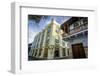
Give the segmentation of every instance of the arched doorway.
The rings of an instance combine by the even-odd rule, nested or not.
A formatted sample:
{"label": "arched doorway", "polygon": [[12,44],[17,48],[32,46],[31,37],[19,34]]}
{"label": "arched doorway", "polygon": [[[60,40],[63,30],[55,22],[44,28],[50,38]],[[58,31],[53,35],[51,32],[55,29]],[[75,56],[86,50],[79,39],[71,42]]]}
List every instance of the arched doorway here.
{"label": "arched doorway", "polygon": [[44,58],[47,58],[48,54],[48,48],[45,48],[44,51]]}
{"label": "arched doorway", "polygon": [[55,48],[54,54],[54,58],[58,58],[59,56],[59,48]]}

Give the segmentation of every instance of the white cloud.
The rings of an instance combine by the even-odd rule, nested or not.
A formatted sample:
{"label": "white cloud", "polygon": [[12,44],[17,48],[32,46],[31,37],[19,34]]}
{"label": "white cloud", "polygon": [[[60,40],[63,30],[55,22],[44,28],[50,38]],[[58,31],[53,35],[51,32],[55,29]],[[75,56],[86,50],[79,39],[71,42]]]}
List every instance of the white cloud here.
{"label": "white cloud", "polygon": [[34,40],[35,35],[36,37],[37,32],[33,32],[32,30],[29,30],[29,38],[28,36],[29,40],[28,38],[28,43],[32,43]]}

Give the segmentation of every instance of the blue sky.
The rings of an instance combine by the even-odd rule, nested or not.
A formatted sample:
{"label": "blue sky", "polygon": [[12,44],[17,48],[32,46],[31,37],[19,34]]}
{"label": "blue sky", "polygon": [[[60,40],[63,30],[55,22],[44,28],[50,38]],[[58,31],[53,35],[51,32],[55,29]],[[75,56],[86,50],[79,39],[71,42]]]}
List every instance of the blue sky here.
{"label": "blue sky", "polygon": [[[57,23],[58,22],[60,24],[61,24],[71,18],[70,16],[46,16],[46,19],[45,16],[42,16],[42,17],[39,22],[36,22],[35,19],[29,19],[28,22],[28,31],[29,29],[28,33],[29,31],[28,43],[32,43],[34,40],[35,35],[39,32],[43,30],[45,27],[46,26],[50,23],[52,19],[55,19]],[[33,16],[34,18],[34,15]]]}

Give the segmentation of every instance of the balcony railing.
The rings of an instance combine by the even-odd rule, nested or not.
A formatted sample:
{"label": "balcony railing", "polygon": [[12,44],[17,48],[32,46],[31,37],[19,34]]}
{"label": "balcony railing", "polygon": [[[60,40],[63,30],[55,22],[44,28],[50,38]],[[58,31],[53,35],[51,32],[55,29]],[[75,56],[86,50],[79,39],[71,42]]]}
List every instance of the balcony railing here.
{"label": "balcony railing", "polygon": [[86,25],[82,25],[77,27],[76,27],[73,29],[69,31],[69,35],[82,31],[87,29],[89,27]]}
{"label": "balcony railing", "polygon": [[63,33],[62,36],[65,37],[79,32],[87,29],[88,28],[87,24],[83,24],[83,25],[76,27],[73,29],[68,32],[70,33]]}

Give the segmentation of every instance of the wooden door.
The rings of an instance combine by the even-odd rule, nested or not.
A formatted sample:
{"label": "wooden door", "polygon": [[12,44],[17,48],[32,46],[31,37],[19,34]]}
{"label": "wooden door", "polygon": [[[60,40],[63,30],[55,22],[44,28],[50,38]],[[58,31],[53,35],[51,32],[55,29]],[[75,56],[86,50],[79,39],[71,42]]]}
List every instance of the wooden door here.
{"label": "wooden door", "polygon": [[48,50],[49,49],[45,48],[44,53],[44,58],[47,58],[48,54]]}
{"label": "wooden door", "polygon": [[86,58],[85,51],[82,43],[77,43],[79,44],[73,44],[72,47],[73,58]]}
{"label": "wooden door", "polygon": [[54,56],[55,58],[59,57],[59,48],[55,48]]}

